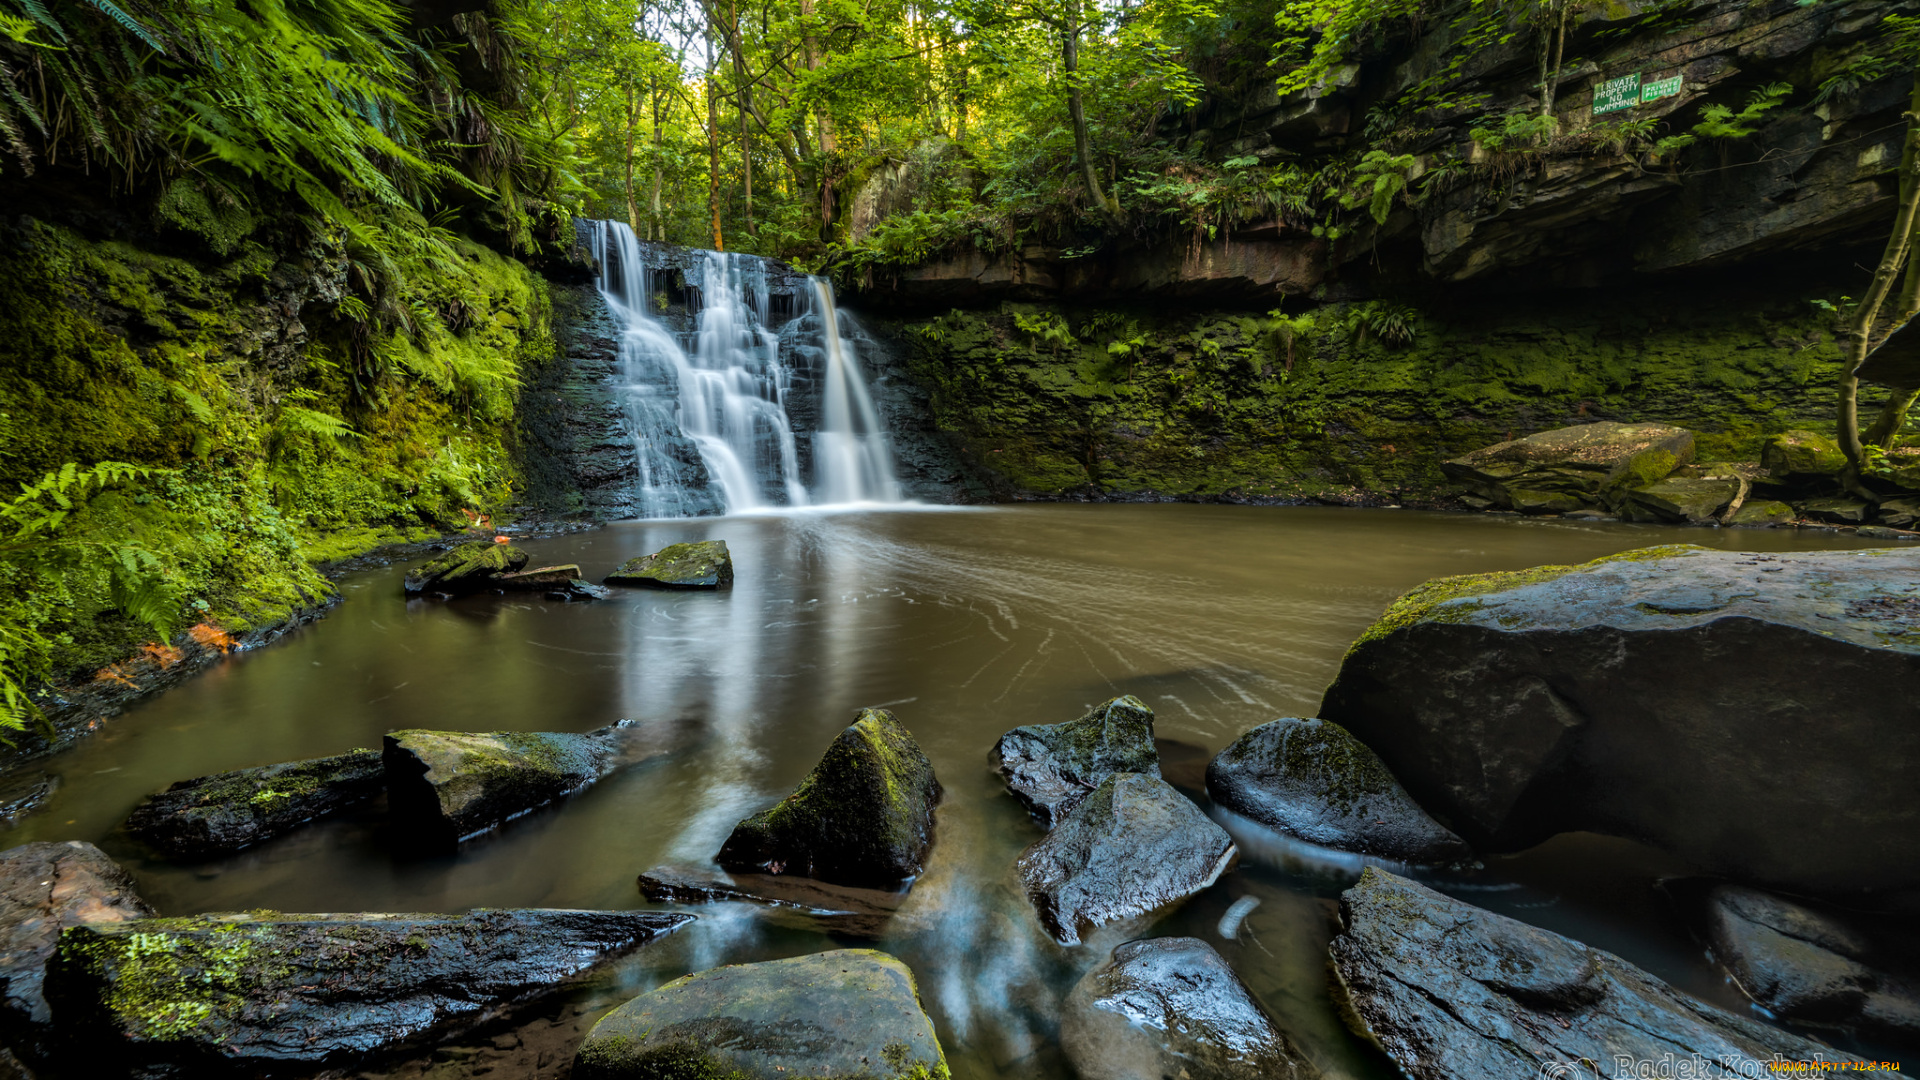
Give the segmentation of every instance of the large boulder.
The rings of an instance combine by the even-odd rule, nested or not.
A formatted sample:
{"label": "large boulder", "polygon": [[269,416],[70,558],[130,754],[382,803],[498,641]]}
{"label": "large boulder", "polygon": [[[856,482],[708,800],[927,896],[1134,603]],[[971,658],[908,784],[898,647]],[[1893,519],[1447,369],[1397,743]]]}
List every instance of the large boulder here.
{"label": "large boulder", "polygon": [[198,859],[229,853],[283,834],[307,822],[358,805],[378,795],[384,787],[383,755],[373,750],[356,750],[339,755],[237,770],[181,781],[141,803],[126,820],[127,831],[158,851],[175,858]]}
{"label": "large boulder", "polygon": [[793,1080],[804,1077],[858,1078],[862,1080],[946,1080],[951,1075],[932,1023],[922,1009],[913,973],[895,957],[873,950],[839,950],[781,960],[728,966],[691,974],[629,1001],[598,1021],[580,1048],[571,1073],[575,1080]]}
{"label": "large boulder", "polygon": [[1061,1044],[1081,1080],[1159,1080],[1177,1076],[1195,1080],[1317,1080],[1321,1073],[1306,1061],[1228,964],[1210,945],[1192,937],[1137,940],[1115,947],[1108,961],[1084,975],[1064,1002],[1061,1019]]}
{"label": "large boulder", "polygon": [[715,859],[726,870],[770,874],[794,874],[846,886],[892,888],[921,874],[933,836],[933,814],[942,792],[931,766],[910,733],[887,709],[862,709],[856,722],[842,731],[810,774],[781,802],[738,823]]}
{"label": "large boulder", "polygon": [[84,923],[103,924],[152,916],[155,910],[137,895],[133,879],[93,844],[74,842],[35,842],[0,852],[0,1039],[27,1056],[44,1056],[52,1016],[42,988],[46,969],[63,929]]}
{"label": "large boulder", "polygon": [[1469,905],[1370,867],[1341,900],[1344,932],[1329,946],[1344,1014],[1413,1080],[1511,1080],[1521,1077],[1582,1075],[1588,1061],[1612,1072],[1615,1061],[1698,1064],[1702,1076],[1767,1076],[1775,1054],[1792,1061],[1851,1061],[1817,1042],[1709,1007],[1612,955],[1566,938]]}
{"label": "large boulder", "polygon": [[1442,471],[1479,498],[1499,507],[1535,512],[1562,512],[1605,505],[1619,492],[1659,481],[1693,460],[1695,436],[1688,430],[1657,424],[1635,424],[1602,421],[1537,433],[1500,443],[1442,463]]}
{"label": "large boulder", "polygon": [[538,998],[574,976],[693,920],[689,914],[508,908],[465,915],[254,913],[92,923],[65,930],[47,975],[47,989],[62,1037],[97,1066],[109,1062],[136,1070],[164,1063],[186,1076],[211,1067],[255,1076],[278,1067],[348,1064],[483,1023]]}
{"label": "large boulder", "polygon": [[655,553],[630,560],[603,579],[605,584],[673,589],[715,589],[733,584],[734,572],[730,554],[724,541],[699,541],[670,545]]}
{"label": "large boulder", "polygon": [[1161,775],[1155,741],[1153,711],[1138,698],[1128,694],[1107,701],[1076,720],[1060,724],[1023,726],[1007,732],[996,743],[989,758],[1013,795],[1025,806],[1043,828],[1051,828],[1108,776],[1119,772]]}
{"label": "large boulder", "polygon": [[1712,524],[1724,510],[1742,495],[1745,484],[1737,477],[1695,477],[1673,476],[1621,494],[1618,503],[1623,519],[1631,521],[1660,522],[1697,525]]}
{"label": "large boulder", "polygon": [[1802,485],[1831,481],[1846,465],[1844,454],[1833,439],[1811,431],[1795,430],[1770,437],[1762,448],[1761,463],[1767,470],[1769,479],[1779,484]]}
{"label": "large boulder", "polygon": [[1207,791],[1215,803],[1254,822],[1320,846],[1412,864],[1451,864],[1472,858],[1467,845],[1425,813],[1368,747],[1337,724],[1315,719],[1283,718],[1251,730],[1220,753],[1207,768]]}
{"label": "large boulder", "polygon": [[404,591],[409,594],[435,592],[456,595],[478,591],[492,586],[497,578],[521,570],[530,559],[527,553],[511,545],[482,542],[470,542],[456,547],[437,558],[408,571],[404,580]]}
{"label": "large boulder", "polygon": [[1873,943],[1867,934],[1827,912],[1743,886],[1723,884],[1712,887],[1705,899],[1705,933],[1712,950],[1744,992],[1775,1015],[1795,1022],[1870,1030],[1904,1042],[1920,1039],[1920,982],[1876,968]]}
{"label": "large boulder", "polygon": [[482,733],[404,730],[385,735],[383,758],[390,817],[398,844],[405,847],[444,851],[526,812],[585,789],[631,760],[623,751],[632,722],[624,721],[584,734],[541,732],[500,732]]}
{"label": "large boulder", "polygon": [[1177,903],[1213,884],[1239,853],[1230,836],[1164,780],[1147,774],[1113,773],[1048,834],[1023,852],[1015,867],[1044,928],[1057,942],[1078,945],[1082,929],[1146,915]]}
{"label": "large boulder", "polygon": [[1920,887],[1920,693],[1920,551],[1901,549],[1770,555],[1671,547],[1631,552],[1580,565],[1441,579],[1406,594],[1350,650],[1319,711],[1373,748],[1418,803],[1477,848],[1513,852],[1565,831],[1587,830],[1653,842],[1716,874],[1816,895]]}

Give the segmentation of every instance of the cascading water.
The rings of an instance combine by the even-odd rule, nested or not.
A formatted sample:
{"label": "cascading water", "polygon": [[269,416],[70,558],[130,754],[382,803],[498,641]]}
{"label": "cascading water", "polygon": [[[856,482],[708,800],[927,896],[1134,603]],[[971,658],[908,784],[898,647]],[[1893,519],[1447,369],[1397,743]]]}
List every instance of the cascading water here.
{"label": "cascading water", "polygon": [[[599,288],[620,326],[618,399],[638,458],[638,507],[643,517],[682,517],[771,507],[901,501],[890,449],[828,283],[812,278],[794,293],[781,332],[775,333],[769,260],[753,255],[698,251],[691,267],[682,267],[692,328],[675,330],[664,316],[663,293],[632,229],[617,221],[592,222],[592,249],[600,268]],[[795,373],[782,359],[783,338],[792,356],[818,359],[822,422],[811,438],[812,485],[803,482],[800,448],[789,406]]]}

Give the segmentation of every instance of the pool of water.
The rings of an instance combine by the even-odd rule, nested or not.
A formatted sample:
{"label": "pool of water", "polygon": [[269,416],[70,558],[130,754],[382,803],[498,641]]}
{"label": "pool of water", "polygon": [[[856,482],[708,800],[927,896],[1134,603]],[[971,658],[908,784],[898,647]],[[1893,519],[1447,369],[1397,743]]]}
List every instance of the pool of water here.
{"label": "pool of water", "polygon": [[[945,788],[930,865],[880,945],[910,963],[958,1078],[1066,1076],[1053,1045],[1055,1004],[1113,941],[1064,950],[1042,935],[1011,873],[1015,857],[1040,835],[986,764],[993,741],[1014,725],[1067,721],[1115,694],[1134,693],[1155,709],[1169,778],[1196,797],[1204,761],[1246,730],[1281,716],[1313,716],[1347,646],[1394,597],[1429,577],[1579,561],[1661,542],[1772,552],[1870,545],[1830,531],[1690,529],[1397,511],[1168,505],[1049,505],[984,509],[831,513],[624,524],[525,544],[536,565],[576,561],[595,580],[627,559],[685,539],[725,539],[736,561],[736,585],[722,593],[619,592],[611,601],[576,605],[492,594],[448,602],[404,599],[401,564],[343,580],[344,603],[325,619],[140,705],[43,767],[63,778],[50,804],[0,838],[0,846],[38,839],[95,841],[125,863],[163,914],[226,910],[459,912],[478,906],[644,907],[634,875],[660,863],[708,860],[737,821],[788,793],[860,706],[888,707],[914,732]],[[682,724],[678,748],[434,861],[393,858],[378,809],[322,824],[225,860],[184,867],[146,857],[117,827],[142,797],[184,777],[371,746],[393,728],[585,731],[622,718]],[[1393,1067],[1342,1028],[1328,1001],[1325,950],[1351,870],[1254,837],[1235,872],[1140,934],[1194,934],[1214,944],[1329,1077],[1390,1078]],[[1687,867],[1624,841],[1573,835],[1434,883],[1468,900],[1604,947],[1697,995],[1738,1011],[1747,1008],[1677,923],[1652,882]],[[703,920],[529,1015],[383,1073],[410,1076],[553,1076],[596,1016],[634,993],[703,967],[863,944],[757,908],[730,904],[698,909]],[[1227,907],[1248,894],[1262,899],[1235,941],[1216,933]]]}

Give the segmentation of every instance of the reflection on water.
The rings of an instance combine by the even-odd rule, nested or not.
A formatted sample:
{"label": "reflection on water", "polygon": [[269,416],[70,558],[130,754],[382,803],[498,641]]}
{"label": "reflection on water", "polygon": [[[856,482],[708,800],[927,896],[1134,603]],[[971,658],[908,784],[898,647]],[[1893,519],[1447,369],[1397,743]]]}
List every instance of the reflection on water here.
{"label": "reflection on water", "polygon": [[[1331,1077],[1388,1077],[1393,1069],[1344,1031],[1326,999],[1325,947],[1351,866],[1253,851],[1239,870],[1159,924],[1111,929],[1080,950],[1060,949],[1039,932],[1011,873],[1014,858],[1039,835],[987,768],[987,749],[1010,726],[1070,720],[1109,696],[1133,692],[1157,709],[1160,736],[1211,753],[1252,727],[1283,715],[1311,716],[1347,645],[1395,596],[1428,577],[1576,561],[1659,542],[1791,551],[1851,542],[1785,530],[1708,530],[1337,509],[1068,505],[964,511],[824,514],[631,523],[527,545],[537,563],[579,562],[591,577],[674,541],[723,538],[736,557],[736,586],[723,594],[623,592],[609,602],[569,605],[493,595],[446,603],[402,599],[399,566],[345,581],[347,603],[324,621],[139,707],[51,765],[65,780],[51,804],[3,839],[93,839],[126,863],[163,913],[240,909],[461,911],[474,906],[641,907],[633,876],[656,864],[709,858],[736,821],[788,792],[860,706],[889,706],[918,737],[946,789],[931,863],[881,944],[914,967],[959,1077],[1062,1076],[1052,1043],[1055,1005],[1073,980],[1129,934],[1184,932],[1214,943]],[[374,745],[391,728],[586,731],[618,719],[689,722],[698,733],[681,751],[631,768],[559,808],[531,815],[445,859],[412,863],[389,858],[378,811],[324,824],[227,860],[187,868],[145,859],[114,829],[142,796],[187,776]],[[1743,1007],[1651,896],[1652,876],[1679,868],[1621,842],[1568,838],[1436,883],[1477,903],[1586,939],[1729,1007]],[[703,920],[528,1023],[525,1060],[495,1074],[548,1074],[599,1009],[693,969],[848,945],[764,909],[729,903],[700,910]],[[1219,924],[1237,899],[1260,900],[1225,941]],[[482,1067],[454,1054],[433,1076],[475,1075]]]}

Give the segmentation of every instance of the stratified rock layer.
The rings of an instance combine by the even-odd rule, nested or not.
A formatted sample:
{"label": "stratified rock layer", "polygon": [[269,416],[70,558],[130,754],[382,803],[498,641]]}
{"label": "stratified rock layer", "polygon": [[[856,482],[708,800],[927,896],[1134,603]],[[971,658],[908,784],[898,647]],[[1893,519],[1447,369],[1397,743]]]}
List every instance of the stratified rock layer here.
{"label": "stratified rock layer", "polygon": [[1651,841],[1718,874],[1817,895],[1920,887],[1920,696],[1899,689],[1920,686],[1920,551],[1896,549],[1769,556],[1678,547],[1631,552],[1579,566],[1441,579],[1403,596],[1351,649],[1319,712],[1371,746],[1419,804],[1478,848],[1515,851],[1562,831],[1587,830]]}
{"label": "stratified rock layer", "polygon": [[1159,761],[1154,742],[1154,712],[1138,698],[1127,694],[1107,701],[1076,720],[1061,724],[1021,726],[1000,737],[989,758],[1009,789],[1044,828],[1052,828],[1110,774],[1121,772],[1160,776]]}
{"label": "stratified rock layer", "polygon": [[1220,753],[1207,768],[1207,791],[1217,804],[1260,824],[1324,847],[1416,864],[1448,864],[1470,858],[1471,852],[1464,842],[1426,815],[1371,750],[1338,725],[1315,719],[1284,718],[1251,730]]}
{"label": "stratified rock layer", "polygon": [[671,545],[658,552],[630,560],[605,578],[605,584],[675,589],[715,589],[733,584],[734,572],[730,554],[724,541],[699,541]]}
{"label": "stratified rock layer", "polygon": [[162,1064],[184,1069],[217,1066],[249,1074],[278,1066],[344,1064],[483,1022],[536,997],[609,957],[625,952],[693,920],[684,914],[533,909],[478,911],[463,917],[404,914],[239,914],[139,920],[74,927],[62,934],[46,987],[64,1039],[98,1063],[115,1062],[138,1069]]}
{"label": "stratified rock layer", "polygon": [[1494,506],[1531,512],[1563,512],[1606,505],[1622,491],[1661,480],[1693,459],[1694,434],[1684,429],[1657,424],[1630,424],[1602,421],[1551,430],[1487,447],[1441,464],[1442,472]]}
{"label": "stratified rock layer", "polygon": [[949,1070],[932,1024],[921,1007],[913,973],[895,957],[871,950],[839,950],[782,960],[729,966],[691,974],[625,1003],[597,1023],[578,1052],[572,1075],[578,1080],[791,1080],[802,1077],[856,1078],[863,1080],[947,1080]]}
{"label": "stratified rock layer", "polygon": [[780,803],[740,822],[715,858],[727,870],[775,874],[795,874],[847,886],[889,888],[920,874],[933,837],[933,812],[942,791],[930,764],[907,729],[886,709],[865,709],[854,724],[843,730],[811,773]]}
{"label": "stratified rock layer", "polygon": [[1115,948],[1109,960],[1081,978],[1062,1008],[1061,1043],[1081,1080],[1161,1080],[1178,1075],[1193,1080],[1316,1080],[1321,1074],[1300,1054],[1221,956],[1199,938],[1175,937],[1128,942]]}
{"label": "stratified rock layer", "polygon": [[92,844],[74,842],[34,842],[0,852],[0,1034],[14,1049],[34,1057],[45,1053],[51,1014],[42,990],[46,967],[63,929],[84,923],[102,924],[154,915],[153,909],[137,895],[132,877]]}
{"label": "stratified rock layer", "polygon": [[281,835],[309,821],[355,806],[379,794],[386,780],[380,752],[357,749],[345,754],[238,770],[181,781],[142,803],[126,820],[127,831],[162,853],[179,858],[203,858],[232,852]]}
{"label": "stratified rock layer", "polygon": [[1016,867],[1044,929],[1061,944],[1079,944],[1082,929],[1145,915],[1176,903],[1213,884],[1238,853],[1230,836],[1169,784],[1155,776],[1121,773],[1109,776],[1054,829],[1022,854]]}
{"label": "stratified rock layer", "polygon": [[628,720],[584,734],[541,732],[504,732],[478,733],[411,730],[392,732],[383,739],[385,775],[396,842],[409,848],[446,849],[546,803],[579,792],[628,762],[622,754],[623,735],[632,727]]}
{"label": "stratified rock layer", "polygon": [[1329,948],[1350,1018],[1413,1080],[1506,1080],[1543,1075],[1543,1065],[1563,1063],[1567,1070],[1544,1075],[1575,1076],[1584,1060],[1611,1066],[1619,1057],[1646,1062],[1706,1060],[1727,1076],[1769,1076],[1765,1063],[1777,1054],[1791,1061],[1850,1060],[1819,1043],[1707,1006],[1615,957],[1575,941],[1465,904],[1372,867],[1342,897],[1343,932]]}

